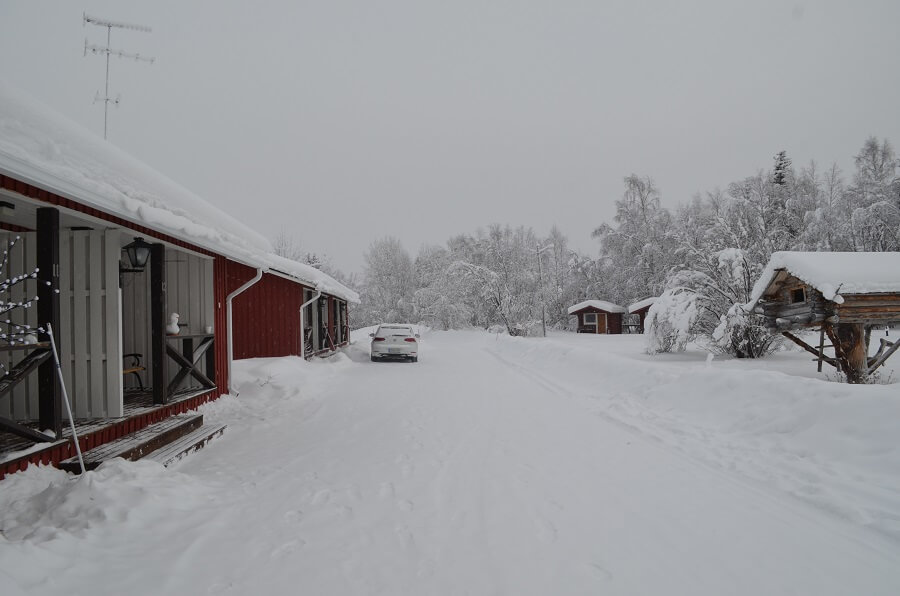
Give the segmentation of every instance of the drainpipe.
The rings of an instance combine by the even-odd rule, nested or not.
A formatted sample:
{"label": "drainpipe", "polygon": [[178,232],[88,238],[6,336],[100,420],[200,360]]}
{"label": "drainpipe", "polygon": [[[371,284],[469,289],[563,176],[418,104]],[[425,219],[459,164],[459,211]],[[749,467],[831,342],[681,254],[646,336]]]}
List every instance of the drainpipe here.
{"label": "drainpipe", "polygon": [[322,295],[321,291],[317,289],[315,295],[311,299],[300,306],[300,356],[305,359],[306,356],[305,351],[305,341],[304,334],[305,330],[304,323],[304,313],[305,307],[319,299]]}
{"label": "drainpipe", "polygon": [[232,300],[237,296],[255,284],[261,279],[263,272],[263,268],[257,268],[254,278],[245,283],[226,297],[227,336],[227,361],[228,389],[229,393],[233,393],[232,378],[233,350],[233,333],[232,310]]}

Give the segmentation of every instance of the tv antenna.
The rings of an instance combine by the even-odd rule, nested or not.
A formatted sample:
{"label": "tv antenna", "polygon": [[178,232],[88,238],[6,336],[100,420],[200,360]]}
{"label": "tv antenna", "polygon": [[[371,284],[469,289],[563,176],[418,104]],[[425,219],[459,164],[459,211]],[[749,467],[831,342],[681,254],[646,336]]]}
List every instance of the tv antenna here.
{"label": "tv antenna", "polygon": [[141,25],[112,21],[83,14],[83,25],[90,24],[107,28],[107,43],[105,47],[91,44],[85,38],[84,57],[89,52],[96,54],[106,54],[106,73],[105,94],[101,98],[98,91],[95,96],[94,102],[102,101],[104,105],[104,139],[107,139],[108,108],[110,101],[117,106],[120,102],[120,96],[111,99],[109,92],[109,70],[110,56],[114,55],[121,58],[128,58],[153,64],[155,58],[142,56],[137,53],[132,53],[113,49],[110,44],[112,27],[150,33],[152,28]]}

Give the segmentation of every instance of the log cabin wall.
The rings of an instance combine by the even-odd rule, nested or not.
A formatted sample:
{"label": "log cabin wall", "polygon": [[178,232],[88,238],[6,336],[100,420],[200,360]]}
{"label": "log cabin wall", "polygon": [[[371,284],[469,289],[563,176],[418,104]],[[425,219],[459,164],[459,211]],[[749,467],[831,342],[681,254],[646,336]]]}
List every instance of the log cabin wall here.
{"label": "log cabin wall", "polygon": [[762,308],[766,326],[772,329],[799,326],[816,326],[829,317],[838,316],[834,323],[863,323],[869,325],[891,324],[900,321],[900,293],[840,294],[844,302],[838,303],[825,299],[822,293],[786,272],[780,272],[763,296]]}
{"label": "log cabin wall", "polygon": [[882,293],[880,294],[870,294],[842,295],[844,302],[835,306],[835,310],[841,322],[850,323],[863,323],[877,325],[895,323],[900,320],[900,293]]}

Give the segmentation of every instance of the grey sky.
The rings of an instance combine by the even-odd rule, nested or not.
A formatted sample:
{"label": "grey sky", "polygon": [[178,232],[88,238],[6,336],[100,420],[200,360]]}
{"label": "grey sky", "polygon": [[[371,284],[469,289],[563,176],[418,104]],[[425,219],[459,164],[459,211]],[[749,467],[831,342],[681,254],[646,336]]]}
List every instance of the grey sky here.
{"label": "grey sky", "polygon": [[122,95],[122,105],[110,113],[110,140],[271,238],[283,227],[307,250],[325,253],[344,271],[359,270],[368,244],[379,236],[396,235],[413,254],[423,245],[494,222],[533,226],[541,235],[557,224],[579,250],[597,254],[590,230],[611,217],[626,174],[652,175],[668,206],[771,166],[773,154],[784,148],[797,166],[815,158],[823,167],[835,160],[850,178],[853,157],[869,134],[900,143],[900,1],[782,2],[430,1],[235,2],[155,0],[151,2],[2,0],[0,10],[0,76],[102,135],[102,107],[91,103],[96,91],[103,89],[104,61],[100,56],[82,57],[83,42],[105,43],[105,29],[81,26],[81,13],[152,26],[152,34],[113,30],[113,47],[157,57],[155,65],[112,59],[110,93]]}

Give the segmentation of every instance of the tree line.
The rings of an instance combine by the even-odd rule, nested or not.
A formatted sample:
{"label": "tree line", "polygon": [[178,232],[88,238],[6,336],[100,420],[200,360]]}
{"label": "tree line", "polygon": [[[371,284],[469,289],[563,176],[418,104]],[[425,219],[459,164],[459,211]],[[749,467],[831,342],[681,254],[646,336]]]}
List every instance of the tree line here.
{"label": "tree line", "polygon": [[569,249],[567,237],[555,227],[544,237],[527,227],[495,224],[450,238],[442,245],[423,246],[413,258],[398,239],[389,237],[373,241],[365,255],[365,266],[360,280],[352,280],[363,301],[350,315],[355,328],[387,321],[416,321],[442,329],[498,326],[514,336],[537,332],[543,312],[548,328],[565,328],[572,324],[566,308],[585,299],[602,299],[625,305],[652,296],[659,297],[648,320],[648,349],[657,352],[683,349],[685,342],[699,337],[712,348],[741,357],[761,357],[776,346],[757,317],[745,311],[754,283],[773,252],[781,250],[830,251],[900,251],[900,162],[889,141],[868,138],[854,159],[855,169],[848,180],[836,165],[822,170],[814,161],[797,169],[783,150],[774,156],[772,166],[722,188],[700,193],[671,209],[661,205],[661,192],[650,176],[628,175],[612,223],[602,223],[592,232],[600,247],[596,258]]}

